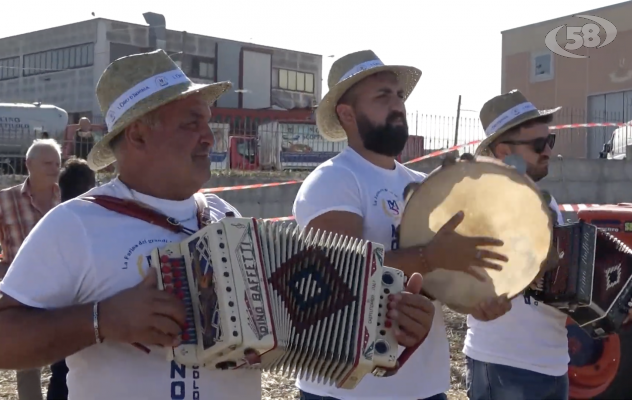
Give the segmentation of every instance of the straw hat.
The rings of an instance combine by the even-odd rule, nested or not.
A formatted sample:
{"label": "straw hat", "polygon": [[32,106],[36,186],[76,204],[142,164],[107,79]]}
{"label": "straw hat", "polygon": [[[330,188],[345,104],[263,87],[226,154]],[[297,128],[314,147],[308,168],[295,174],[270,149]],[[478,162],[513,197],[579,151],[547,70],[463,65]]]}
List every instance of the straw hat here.
{"label": "straw hat", "polygon": [[108,66],[97,83],[96,94],[109,131],[93,148],[88,156],[88,165],[95,171],[103,168],[115,161],[114,155],[109,146],[110,141],[125,129],[129,124],[150,112],[170,102],[181,99],[193,94],[198,93],[204,96],[209,105],[213,103],[232,86],[230,82],[222,82],[204,85],[194,84],[163,50],[157,50],[152,52],[132,55],[118,59]]}
{"label": "straw hat", "polygon": [[373,51],[367,50],[346,55],[334,62],[328,76],[328,92],[319,104],[316,113],[316,121],[320,134],[326,139],[333,141],[342,141],[346,139],[346,133],[340,124],[336,111],[336,107],[340,99],[354,84],[371,75],[385,71],[394,72],[403,86],[404,94],[404,101],[412,93],[422,73],[419,69],[413,67],[384,65]]}
{"label": "straw hat", "polygon": [[480,114],[480,118],[486,137],[479,145],[474,155],[493,156],[488,146],[501,135],[512,128],[531,120],[547,116],[551,119],[553,114],[562,108],[561,107],[545,110],[539,110],[530,102],[526,98],[522,93],[517,90],[513,90],[507,93],[497,96],[485,103],[482,108]]}

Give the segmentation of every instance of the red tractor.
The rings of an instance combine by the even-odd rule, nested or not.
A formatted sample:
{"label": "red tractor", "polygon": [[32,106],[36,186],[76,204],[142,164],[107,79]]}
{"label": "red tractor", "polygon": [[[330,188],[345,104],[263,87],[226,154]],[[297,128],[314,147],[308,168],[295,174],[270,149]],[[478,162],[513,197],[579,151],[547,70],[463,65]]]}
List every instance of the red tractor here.
{"label": "red tractor", "polygon": [[[618,334],[614,334],[603,339],[595,340],[591,338],[579,326],[569,319],[567,323],[570,360],[569,366],[570,398],[575,400],[584,399],[632,399],[632,380],[630,376],[632,372],[632,325],[625,328]],[[604,205],[592,208],[581,209],[578,213],[579,219],[605,230],[632,247],[632,203],[621,203],[617,205]]]}

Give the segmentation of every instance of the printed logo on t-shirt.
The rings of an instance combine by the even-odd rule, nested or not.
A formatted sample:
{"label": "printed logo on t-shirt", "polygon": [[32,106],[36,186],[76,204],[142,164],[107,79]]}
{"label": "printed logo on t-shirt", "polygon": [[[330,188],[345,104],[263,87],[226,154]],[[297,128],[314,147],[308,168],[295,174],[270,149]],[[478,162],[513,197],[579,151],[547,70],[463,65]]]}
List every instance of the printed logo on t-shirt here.
{"label": "printed logo on t-shirt", "polygon": [[170,364],[170,377],[171,381],[170,388],[170,400],[181,400],[188,399],[197,400],[201,399],[199,383],[200,375],[199,366],[187,367],[172,361]]}
{"label": "printed logo on t-shirt", "polygon": [[149,262],[147,262],[147,254],[156,248],[162,247],[170,242],[168,239],[144,239],[138,241],[131,246],[123,256],[123,265],[122,269],[137,268],[141,276],[144,276],[144,272],[149,266]]}
{"label": "printed logo on t-shirt", "polygon": [[390,229],[391,242],[390,246],[390,250],[397,250],[399,247],[399,235],[398,228],[403,210],[399,197],[389,189],[384,188],[379,190],[378,190],[373,199],[372,205],[375,207],[380,207],[385,215],[391,220]]}
{"label": "printed logo on t-shirt", "polygon": [[523,296],[525,303],[525,304],[530,305],[537,307],[539,304],[539,302],[537,300],[533,299],[529,296]]}
{"label": "printed logo on t-shirt", "polygon": [[398,196],[388,189],[384,188],[379,190],[376,194],[373,199],[373,206],[380,206],[385,214],[390,217],[398,219],[401,217],[401,212],[400,201]]}

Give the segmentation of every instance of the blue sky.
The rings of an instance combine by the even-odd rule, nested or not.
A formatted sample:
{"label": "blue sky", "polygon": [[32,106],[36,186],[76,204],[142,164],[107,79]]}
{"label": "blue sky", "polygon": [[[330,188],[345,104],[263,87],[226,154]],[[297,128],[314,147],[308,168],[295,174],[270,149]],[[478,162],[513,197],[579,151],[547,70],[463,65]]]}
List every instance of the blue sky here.
{"label": "blue sky", "polygon": [[[539,0],[503,2],[492,1],[484,2],[461,0],[422,1],[406,0],[370,1],[331,0],[313,1],[291,0],[253,1],[242,0],[218,1],[111,0],[104,2],[69,0],[42,1],[12,1],[3,11],[3,22],[0,26],[0,38],[93,18],[92,11],[99,17],[144,24],[142,13],[150,11],[166,15],[167,28],[177,30],[309,52],[323,54],[324,77],[336,58],[353,51],[371,49],[386,63],[412,65],[422,69],[423,77],[407,104],[408,110],[445,115],[455,115],[459,95],[463,95],[462,108],[476,112],[463,111],[464,116],[476,116],[483,102],[500,93],[501,31],[617,3],[621,1],[575,0]],[[327,91],[325,77],[323,93]]]}

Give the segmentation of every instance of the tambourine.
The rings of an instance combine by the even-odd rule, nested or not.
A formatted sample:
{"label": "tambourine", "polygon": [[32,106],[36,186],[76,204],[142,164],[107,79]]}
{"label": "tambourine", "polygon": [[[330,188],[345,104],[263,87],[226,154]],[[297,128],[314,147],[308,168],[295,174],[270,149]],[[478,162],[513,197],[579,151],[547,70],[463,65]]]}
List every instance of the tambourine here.
{"label": "tambourine", "polygon": [[406,203],[400,227],[400,248],[428,244],[443,225],[459,211],[464,211],[464,219],[455,231],[467,237],[484,236],[502,240],[504,245],[487,249],[506,255],[509,262],[493,260],[504,268],[500,271],[474,267],[486,278],[483,282],[466,273],[438,268],[424,275],[424,291],[430,296],[442,302],[455,311],[465,313],[489,298],[504,295],[512,298],[523,292],[545,267],[551,246],[553,230],[553,223],[547,199],[530,178],[523,173],[526,168],[521,160],[507,160],[512,166],[493,158],[479,156],[475,158],[468,154],[458,159],[448,158],[421,183],[409,185],[403,194]]}

